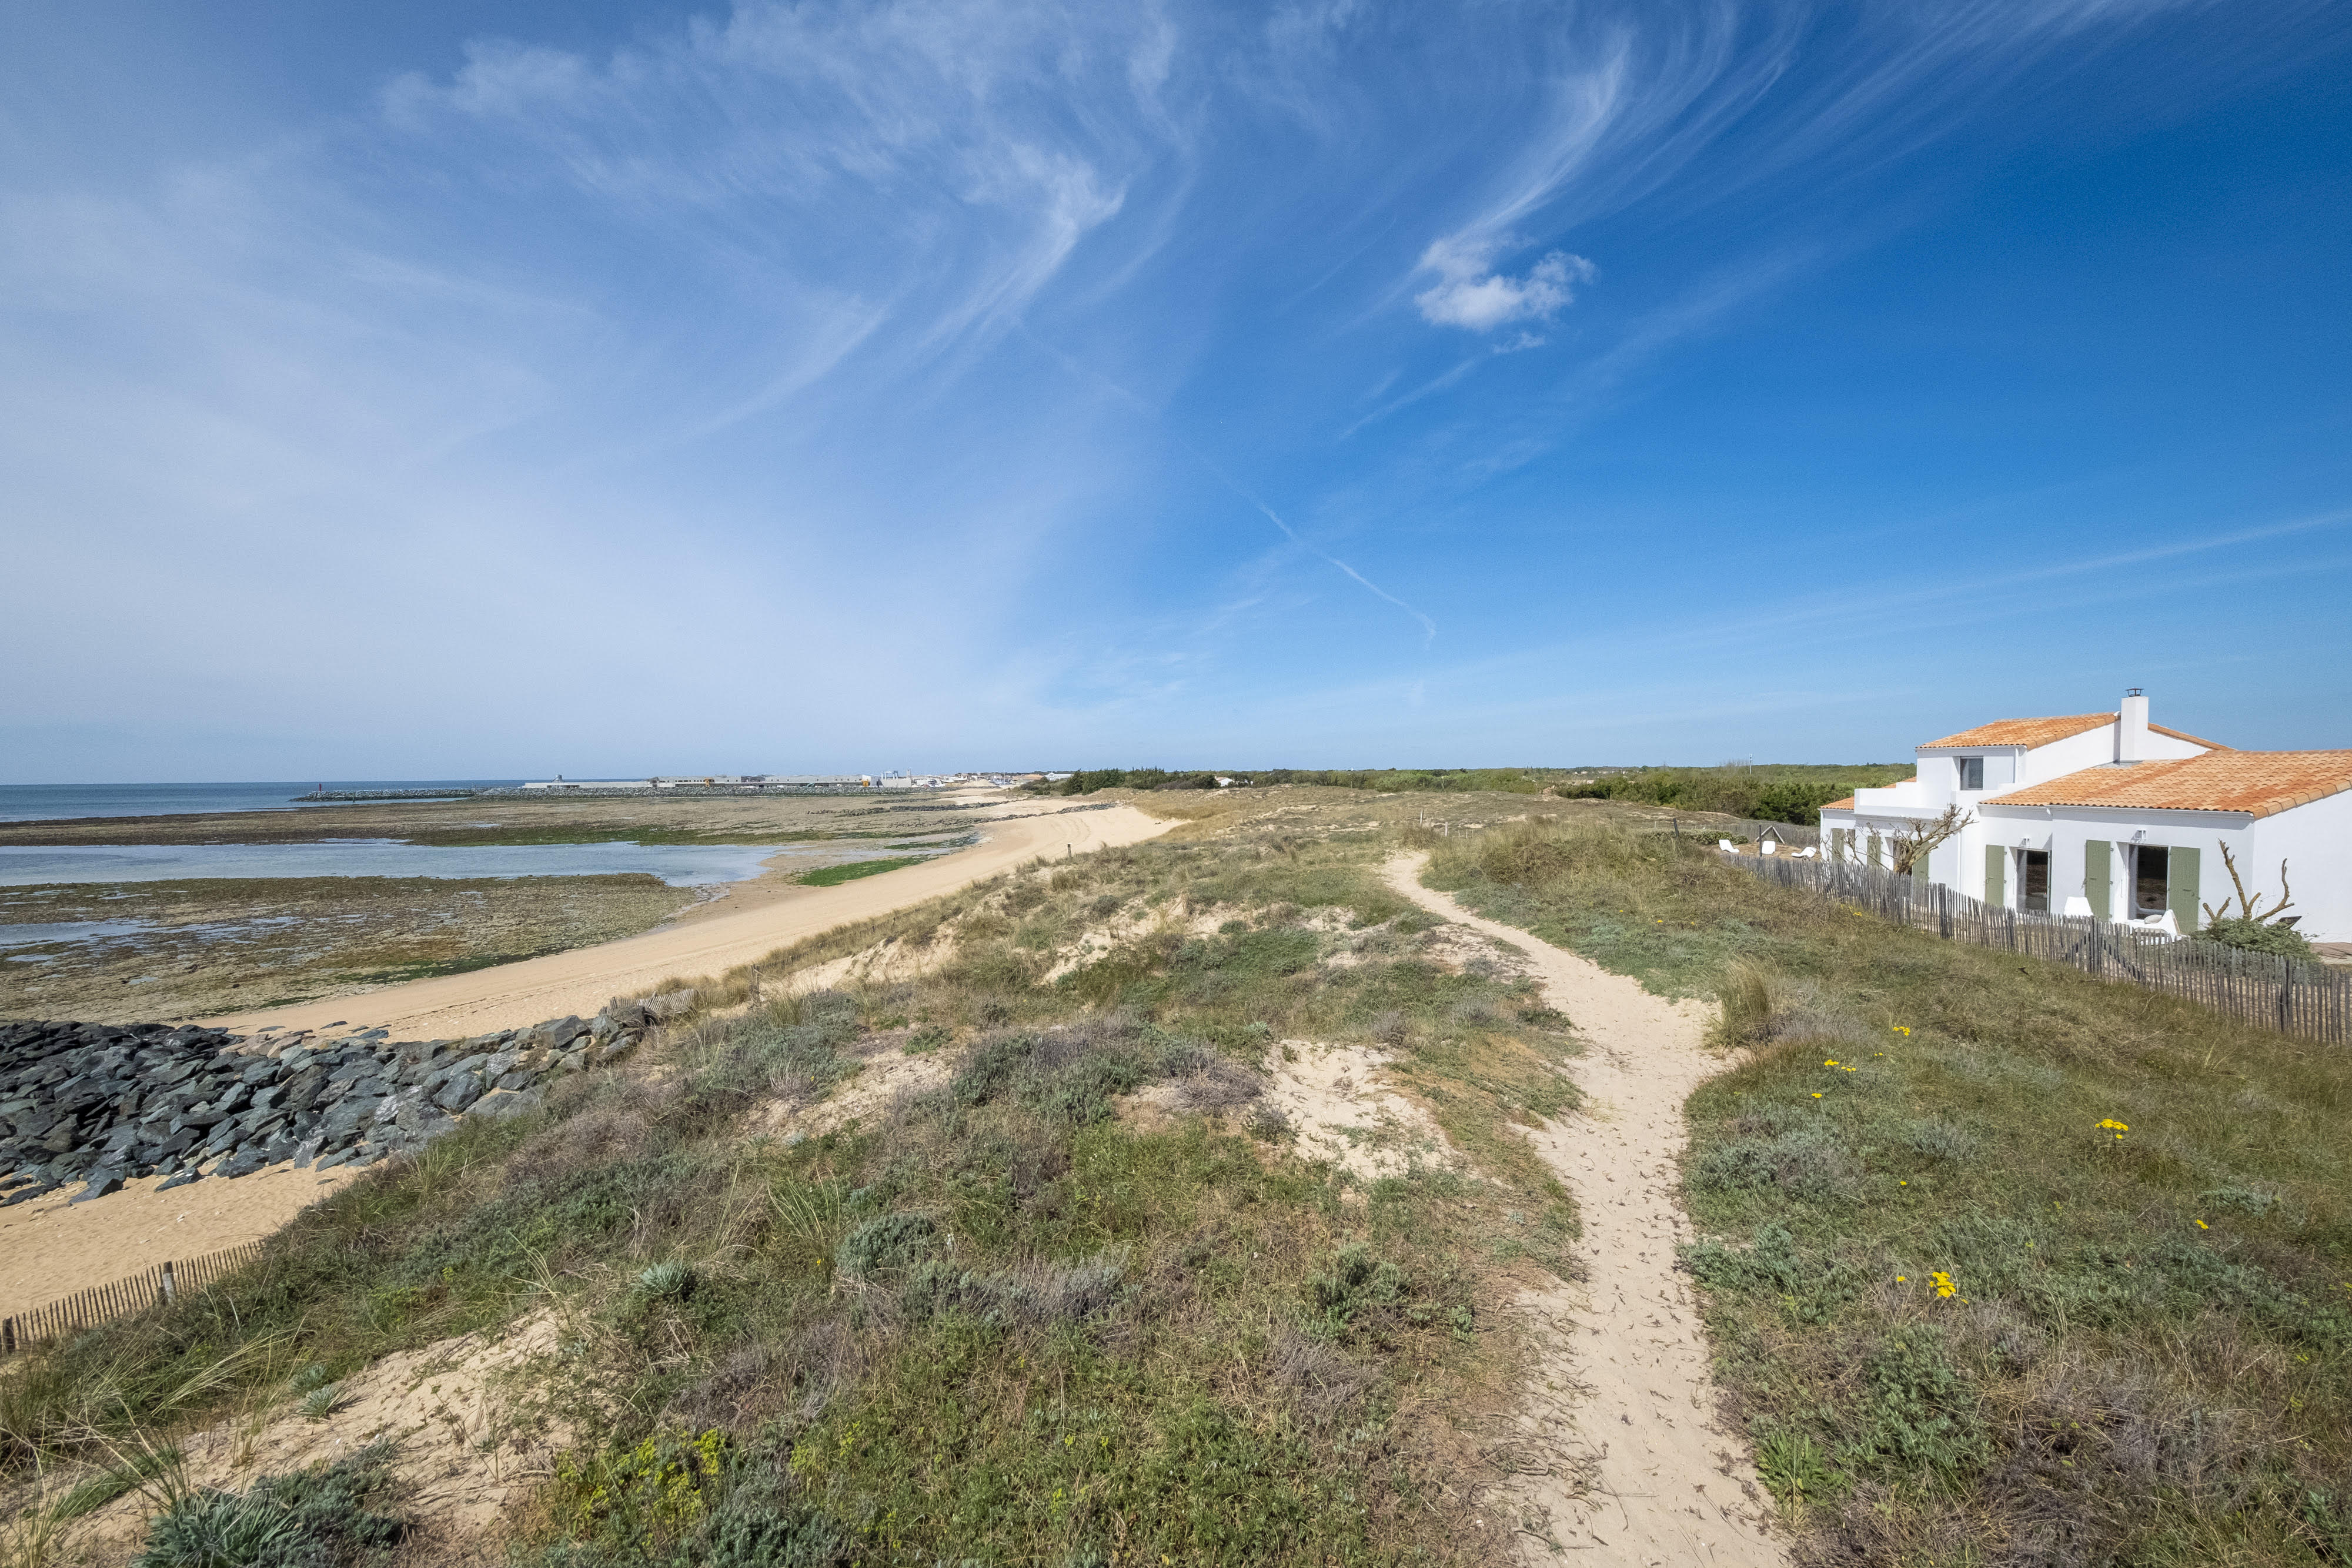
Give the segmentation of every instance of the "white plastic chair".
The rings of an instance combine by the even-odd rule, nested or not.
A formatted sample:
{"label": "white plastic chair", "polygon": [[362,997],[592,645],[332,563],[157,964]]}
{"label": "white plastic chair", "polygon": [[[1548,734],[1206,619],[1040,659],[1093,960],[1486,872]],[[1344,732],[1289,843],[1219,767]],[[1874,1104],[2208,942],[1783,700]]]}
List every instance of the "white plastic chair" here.
{"label": "white plastic chair", "polygon": [[2065,900],[2063,914],[2065,918],[2092,918],[2094,912],[2086,896],[2072,895]]}

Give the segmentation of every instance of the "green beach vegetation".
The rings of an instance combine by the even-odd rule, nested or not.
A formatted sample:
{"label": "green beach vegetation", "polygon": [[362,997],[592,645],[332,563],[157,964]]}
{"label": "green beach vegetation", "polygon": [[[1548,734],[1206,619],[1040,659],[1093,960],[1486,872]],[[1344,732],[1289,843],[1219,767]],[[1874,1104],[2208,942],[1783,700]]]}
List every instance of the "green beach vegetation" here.
{"label": "green beach vegetation", "polygon": [[920,855],[909,855],[853,862],[820,868],[797,875],[793,880],[801,884],[814,886],[832,886],[919,863],[931,857]]}
{"label": "green beach vegetation", "polygon": [[1950,943],[1747,876],[1658,834],[1536,821],[1439,844],[1429,879],[1482,910],[1669,994],[1720,998],[1723,1043],[1751,1054],[1692,1097],[1683,1192],[1703,1238],[1685,1249],[1732,1403],[1807,1562],[2338,1564],[2352,1559],[2352,1060],[2305,1042],[2231,1023],[2193,1005],[2032,959]]}
{"label": "green beach vegetation", "polygon": [[1912,776],[1912,764],[1808,765],[1734,763],[1713,768],[1383,769],[1339,770],[1239,769],[1201,771],[1147,768],[1084,770],[1059,780],[1029,786],[1034,791],[1066,796],[1087,795],[1109,789],[1138,790],[1199,790],[1218,789],[1220,777],[1253,787],[1318,786],[1381,792],[1504,793],[1621,801],[1796,824],[1817,824],[1821,807],[1861,789],[1884,786]]}
{"label": "green beach vegetation", "polygon": [[1818,824],[1820,808],[1861,788],[1883,787],[1911,777],[1916,768],[1911,763],[1844,765],[1731,764],[1712,768],[1651,768],[1609,772],[1585,781],[1564,784],[1555,791],[1560,798],[1612,800],[1748,819],[1811,826]]}
{"label": "green beach vegetation", "polygon": [[[1535,794],[1554,778],[1564,777],[1559,769],[1500,768],[1315,770],[1276,769],[1227,770],[1221,776],[1256,787],[1305,785],[1390,792],[1415,790]],[[1030,786],[1034,791],[1066,796],[1087,795],[1108,789],[1139,790],[1218,789],[1219,772],[1148,768],[1082,770],[1058,781]]]}

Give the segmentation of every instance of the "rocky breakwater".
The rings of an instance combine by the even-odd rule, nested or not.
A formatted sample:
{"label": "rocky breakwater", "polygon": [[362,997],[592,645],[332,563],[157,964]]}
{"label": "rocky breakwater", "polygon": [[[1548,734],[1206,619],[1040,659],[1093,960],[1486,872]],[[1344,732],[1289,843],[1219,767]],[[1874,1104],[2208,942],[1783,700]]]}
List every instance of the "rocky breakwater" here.
{"label": "rocky breakwater", "polygon": [[37,1021],[0,1024],[0,1206],[20,1203],[80,1181],[79,1201],[119,1189],[124,1179],[163,1174],[167,1187],[209,1176],[237,1177],[286,1160],[322,1169],[368,1163],[420,1147],[466,1117],[508,1117],[538,1106],[547,1080],[614,1060],[633,1050],[647,1029],[690,1008],[692,992],[677,992],[636,1002],[614,1002],[591,1020],[571,1017],[520,1030],[452,1040],[394,1041],[380,1029],[330,1039],[303,1034],[245,1037],[198,1028]]}

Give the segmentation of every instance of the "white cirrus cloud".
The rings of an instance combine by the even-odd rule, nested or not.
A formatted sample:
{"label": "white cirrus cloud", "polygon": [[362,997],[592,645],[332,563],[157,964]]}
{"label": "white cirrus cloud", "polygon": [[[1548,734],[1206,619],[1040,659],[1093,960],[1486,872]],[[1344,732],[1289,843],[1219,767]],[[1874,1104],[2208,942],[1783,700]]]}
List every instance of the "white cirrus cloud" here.
{"label": "white cirrus cloud", "polygon": [[1494,268],[1494,257],[1505,247],[1502,240],[1451,236],[1434,241],[1421,256],[1421,269],[1436,274],[1438,281],[1414,298],[1423,318],[1433,325],[1454,326],[1483,332],[1517,321],[1548,319],[1572,302],[1574,286],[1592,279],[1598,270],[1589,259],[1561,251],[1549,252],[1519,277]]}

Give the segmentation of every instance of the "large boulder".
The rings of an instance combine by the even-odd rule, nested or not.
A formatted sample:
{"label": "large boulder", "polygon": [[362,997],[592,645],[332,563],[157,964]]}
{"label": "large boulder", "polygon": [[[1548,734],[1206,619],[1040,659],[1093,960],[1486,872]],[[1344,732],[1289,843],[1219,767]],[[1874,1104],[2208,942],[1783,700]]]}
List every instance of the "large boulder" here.
{"label": "large boulder", "polygon": [[696,1005],[697,992],[691,989],[681,990],[660,994],[646,999],[642,1006],[646,1016],[655,1022],[666,1022],[685,1015]]}
{"label": "large boulder", "polygon": [[504,1120],[538,1109],[542,1100],[537,1090],[520,1091],[492,1090],[465,1113],[467,1116],[493,1120]]}
{"label": "large boulder", "polygon": [[569,1047],[572,1041],[590,1032],[590,1026],[575,1015],[545,1022],[526,1032],[518,1043],[543,1051],[561,1051]]}

